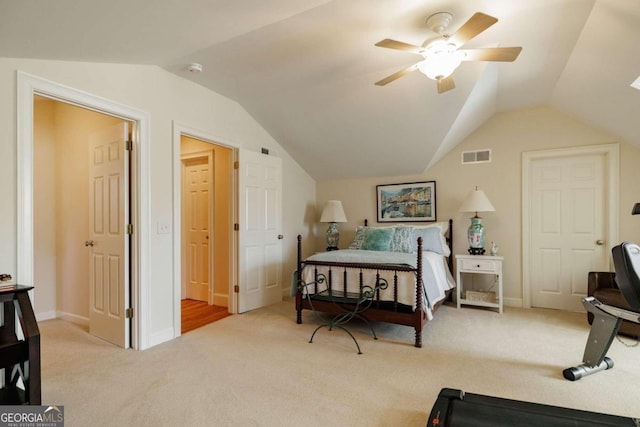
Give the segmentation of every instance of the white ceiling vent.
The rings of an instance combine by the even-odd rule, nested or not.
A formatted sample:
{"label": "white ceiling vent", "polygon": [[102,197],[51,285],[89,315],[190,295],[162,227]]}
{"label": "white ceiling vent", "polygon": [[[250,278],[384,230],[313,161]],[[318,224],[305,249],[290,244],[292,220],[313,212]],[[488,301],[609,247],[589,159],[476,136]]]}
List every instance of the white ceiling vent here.
{"label": "white ceiling vent", "polygon": [[469,151],[462,152],[461,157],[462,164],[466,164],[485,163],[491,162],[491,149],[481,149],[483,150]]}

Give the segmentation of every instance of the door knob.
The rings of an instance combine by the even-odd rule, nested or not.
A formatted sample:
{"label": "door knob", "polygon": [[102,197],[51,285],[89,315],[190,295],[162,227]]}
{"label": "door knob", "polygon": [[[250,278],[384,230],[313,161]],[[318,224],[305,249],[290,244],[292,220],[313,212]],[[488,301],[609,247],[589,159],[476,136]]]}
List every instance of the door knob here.
{"label": "door knob", "polygon": [[281,240],[285,237],[281,234],[280,234],[276,237],[280,240]]}
{"label": "door knob", "polygon": [[88,240],[84,242],[84,245],[87,247],[93,247],[94,245],[94,241],[92,240]]}
{"label": "door knob", "polygon": [[601,239],[597,240],[596,239],[596,244],[600,246],[604,245],[605,241],[604,243],[604,240],[599,240]]}

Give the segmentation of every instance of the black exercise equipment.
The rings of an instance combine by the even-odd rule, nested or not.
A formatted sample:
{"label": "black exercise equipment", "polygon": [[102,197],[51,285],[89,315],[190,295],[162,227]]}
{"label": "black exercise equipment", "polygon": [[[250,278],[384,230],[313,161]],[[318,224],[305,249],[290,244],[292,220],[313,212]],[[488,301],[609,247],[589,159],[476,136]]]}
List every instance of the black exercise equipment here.
{"label": "black exercise equipment", "polygon": [[[640,323],[640,314],[602,303],[593,297],[586,297],[582,302],[586,310],[594,315],[590,333],[586,344],[582,365],[565,369],[562,375],[568,380],[575,381],[585,376],[613,367],[613,361],[606,354],[618,331],[624,319],[636,323]],[[634,243],[625,242],[612,249],[613,258],[616,276],[615,280],[627,303],[635,310],[640,311],[640,246]]]}
{"label": "black exercise equipment", "polygon": [[427,421],[427,427],[448,427],[453,426],[496,427],[531,426],[552,427],[629,426],[637,427],[640,423],[639,419],[618,416],[520,401],[468,393],[457,389],[442,388]]}

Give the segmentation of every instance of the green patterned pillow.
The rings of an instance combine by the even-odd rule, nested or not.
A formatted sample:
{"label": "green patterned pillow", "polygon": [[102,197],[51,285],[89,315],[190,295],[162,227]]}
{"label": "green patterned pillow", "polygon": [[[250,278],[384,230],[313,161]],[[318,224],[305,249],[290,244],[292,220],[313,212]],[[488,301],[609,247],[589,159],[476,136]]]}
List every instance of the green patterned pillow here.
{"label": "green patterned pillow", "polygon": [[413,252],[413,227],[407,226],[397,226],[394,231],[390,247],[391,252],[398,252],[409,253]]}
{"label": "green patterned pillow", "polygon": [[361,247],[364,241],[368,228],[369,227],[362,226],[358,226],[356,229],[356,233],[353,240],[349,246],[348,249],[353,249],[357,250],[361,249]]}
{"label": "green patterned pillow", "polygon": [[365,238],[361,247],[362,250],[385,251],[389,251],[391,242],[394,232],[394,228],[372,228],[367,231]]}

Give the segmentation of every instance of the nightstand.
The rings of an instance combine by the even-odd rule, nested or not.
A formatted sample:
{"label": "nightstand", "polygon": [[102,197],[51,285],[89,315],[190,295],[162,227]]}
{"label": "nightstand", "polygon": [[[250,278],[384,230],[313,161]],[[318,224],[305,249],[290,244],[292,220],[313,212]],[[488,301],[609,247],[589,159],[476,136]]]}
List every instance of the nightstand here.
{"label": "nightstand", "polygon": [[[456,276],[457,282],[456,293],[457,309],[464,305],[469,305],[493,308],[497,308],[499,313],[503,313],[503,296],[502,265],[503,257],[499,256],[461,255],[456,255]],[[463,283],[461,279],[461,273],[484,274],[496,275],[498,288],[496,293],[488,292],[465,291]]]}

